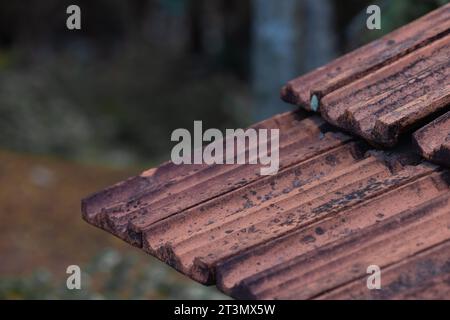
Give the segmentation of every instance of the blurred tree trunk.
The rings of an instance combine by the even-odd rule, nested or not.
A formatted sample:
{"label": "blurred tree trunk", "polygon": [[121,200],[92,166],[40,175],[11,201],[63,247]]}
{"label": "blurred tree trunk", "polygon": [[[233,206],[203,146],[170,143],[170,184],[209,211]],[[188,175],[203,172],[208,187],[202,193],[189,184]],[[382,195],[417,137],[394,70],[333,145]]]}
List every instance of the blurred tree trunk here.
{"label": "blurred tree trunk", "polygon": [[304,56],[302,72],[306,72],[323,65],[335,58],[336,54],[336,41],[334,27],[334,13],[333,2],[330,0],[304,0],[304,14],[305,20],[304,31]]}
{"label": "blurred tree trunk", "polygon": [[253,8],[253,27],[252,32],[253,36],[252,55],[252,82],[256,105],[254,119],[259,120],[284,111],[292,109],[292,107],[282,102],[279,98],[279,90],[287,81],[303,73],[330,61],[336,54],[334,35],[333,12],[332,0],[305,0],[301,2],[294,0],[277,1],[267,0],[252,0]]}
{"label": "blurred tree trunk", "polygon": [[252,48],[252,83],[255,100],[254,119],[258,120],[266,118],[276,113],[291,109],[290,106],[280,101],[279,96],[279,91],[282,85],[297,74],[298,69],[298,43],[300,39],[300,26],[297,19],[300,1],[294,0],[274,1],[270,0],[252,0],[253,23],[252,28],[253,39]]}

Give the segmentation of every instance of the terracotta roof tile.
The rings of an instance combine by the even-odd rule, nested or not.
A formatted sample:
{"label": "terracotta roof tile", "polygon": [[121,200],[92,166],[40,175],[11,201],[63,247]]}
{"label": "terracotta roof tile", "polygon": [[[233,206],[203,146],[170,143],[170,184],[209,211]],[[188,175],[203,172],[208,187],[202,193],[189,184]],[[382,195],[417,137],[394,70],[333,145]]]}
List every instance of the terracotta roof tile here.
{"label": "terracotta roof tile", "polygon": [[290,81],[282,90],[282,98],[286,101],[303,106],[306,110],[317,109],[328,122],[362,137],[376,146],[395,146],[401,134],[416,128],[431,117],[449,109],[450,99],[450,3],[408,25],[305,75]]}
{"label": "terracotta roof tile", "polygon": [[414,133],[413,137],[416,144],[419,148],[422,155],[428,159],[444,165],[450,168],[450,112],[448,112]]}
{"label": "terracotta roof tile", "polygon": [[[366,267],[376,264],[382,269],[450,238],[450,231],[447,226],[450,218],[449,193],[447,182],[437,173],[425,177],[349,209],[294,233],[240,256],[235,257],[217,267],[218,277],[218,286],[226,292],[237,298],[292,298],[301,299],[312,298],[348,283],[362,278],[367,279]],[[251,270],[254,264],[259,266],[258,272],[247,273],[246,268]]]}
{"label": "terracotta roof tile", "polygon": [[446,241],[435,246],[404,259],[401,263],[395,264],[384,269],[382,276],[383,290],[367,290],[366,279],[362,277],[328,293],[321,295],[319,299],[394,299],[448,299],[450,295],[450,242]]}
{"label": "terracotta roof tile", "polygon": [[400,133],[405,132],[412,126],[434,113],[444,109],[450,102],[450,35],[449,35],[394,62],[370,74],[351,84],[329,94],[322,99],[320,110],[322,115],[327,121],[361,136],[372,143],[392,146],[396,144]]}
{"label": "terracotta roof tile", "polygon": [[281,97],[287,102],[292,103],[310,109],[310,100],[312,95],[315,94],[320,98],[378,69],[419,48],[426,46],[431,42],[448,34],[450,27],[450,4],[448,4],[385,36],[339,58],[303,76],[297,78],[289,82],[281,91]]}
{"label": "terracotta roof tile", "polygon": [[[168,162],[84,199],[82,205],[84,219],[158,258],[195,280],[205,284],[216,284],[222,291],[236,298],[319,298],[449,298],[450,172],[440,165],[449,165],[449,88],[450,4],[385,37],[289,83],[282,91],[284,99],[309,108],[310,94],[318,94],[322,117],[299,110],[279,115],[254,125],[254,128],[280,129],[280,169],[276,175],[260,176],[260,165],[178,165]],[[366,286],[367,267],[374,264],[382,268],[382,290],[368,290]],[[413,137],[416,148],[406,139],[399,139],[401,134],[417,130]],[[342,132],[333,125],[361,136],[372,145],[359,138]],[[396,146],[388,150],[377,149],[372,146]]]}
{"label": "terracotta roof tile", "polygon": [[[321,259],[320,250],[342,243],[357,247],[359,242],[353,239],[368,234],[370,230],[390,219],[397,222],[409,210],[416,210],[442,195],[449,195],[449,173],[436,166],[422,161],[409,153],[375,151],[363,142],[329,130],[320,119],[313,116],[299,120],[295,128],[307,124],[312,126],[305,133],[283,134],[279,145],[288,146],[294,142],[293,150],[303,150],[295,156],[299,161],[287,161],[277,175],[256,178],[248,183],[229,189],[223,182],[235,175],[232,169],[215,176],[215,169],[208,174],[208,186],[217,185],[223,187],[206,199],[199,194],[200,187],[189,182],[203,180],[190,178],[159,184],[159,190],[178,190],[189,200],[183,209],[178,209],[183,203],[177,203],[172,215],[160,215],[157,203],[167,198],[174,198],[177,193],[146,191],[145,187],[135,194],[134,179],[105,191],[110,200],[117,193],[119,201],[105,201],[102,209],[95,205],[98,199],[103,199],[100,193],[84,201],[84,208],[97,208],[89,216],[90,222],[109,231],[164,261],[197,281],[208,284],[216,283],[221,290],[235,297],[274,298],[281,294],[291,298],[316,297],[302,290],[302,295],[296,296],[297,290],[253,291],[258,279],[263,283],[287,276],[283,270],[292,268],[294,261],[305,259],[309,261],[314,255]],[[419,239],[427,237],[423,245],[408,249],[408,241],[402,249],[410,253],[433,246],[440,239],[450,239],[450,233],[436,229],[438,239],[428,239],[427,229],[421,227],[411,232]],[[363,258],[364,264],[375,250],[377,241],[381,241],[390,229],[386,227],[383,232],[372,233],[374,245]],[[381,267],[401,262],[404,255],[398,255],[389,260],[377,260]],[[306,277],[297,281],[298,286],[318,285],[317,279]],[[284,122],[298,117],[291,113],[281,116],[279,126],[287,126]],[[206,174],[201,170],[191,173],[188,165],[184,165],[188,177]],[[133,200],[121,206],[123,194],[131,194]],[[424,214],[428,217],[437,208],[425,205]],[[156,176],[156,169],[142,176],[145,180]],[[391,232],[404,234],[398,223]],[[416,223],[421,225],[428,220],[420,216]],[[342,251],[329,249],[330,257]],[[442,219],[450,218],[449,212],[443,212]],[[241,165],[243,172],[252,166]],[[319,285],[318,290],[329,291],[324,287]],[[303,137],[296,143],[297,134]],[[292,132],[294,126],[285,132]],[[112,206],[120,209],[109,210]],[[298,280],[290,279],[290,284]]]}
{"label": "terracotta roof tile", "polygon": [[[261,178],[258,165],[199,165],[195,166],[189,165],[176,166],[168,162],[159,168],[145,172],[141,175],[100,193],[94,195],[83,201],[84,218],[89,222],[101,225],[104,229],[114,233],[124,240],[140,245],[139,233],[149,225],[218,196],[244,186]],[[262,125],[278,126],[277,120],[284,129],[280,135],[280,170],[313,157],[322,152],[332,149],[350,140],[350,137],[338,132],[331,131],[331,127],[318,117],[314,116],[300,120],[301,113],[291,112],[267,121]],[[172,175],[167,172],[171,167],[177,167],[178,176]]]}

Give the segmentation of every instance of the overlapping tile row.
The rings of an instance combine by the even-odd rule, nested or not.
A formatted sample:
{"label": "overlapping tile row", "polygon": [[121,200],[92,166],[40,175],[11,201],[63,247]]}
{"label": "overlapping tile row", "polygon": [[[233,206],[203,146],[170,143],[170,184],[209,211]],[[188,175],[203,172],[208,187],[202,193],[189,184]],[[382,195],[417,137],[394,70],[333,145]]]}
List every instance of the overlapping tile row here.
{"label": "overlapping tile row", "polygon": [[[194,198],[189,199],[191,195],[186,195],[190,187],[195,187],[201,184],[205,185],[209,178],[222,173],[232,171],[236,166],[223,165],[211,166],[204,164],[176,165],[171,162],[167,162],[158,167],[150,169],[135,177],[129,179],[83,199],[82,204],[83,218],[87,221],[115,233],[120,229],[120,238],[127,239],[124,228],[131,217],[148,213],[147,207],[152,204],[152,215],[154,222],[189,206],[196,201],[202,201],[221,193],[246,184],[248,180],[258,179],[258,167],[254,166],[243,175],[229,176],[227,181],[215,184],[218,190],[209,190],[193,194]],[[297,124],[306,116],[300,111],[282,114],[256,124],[252,128],[279,128],[281,132],[280,143],[280,149],[296,140],[291,136],[299,133],[298,139],[308,133],[314,134],[321,132],[320,125],[326,126],[324,122],[317,118],[307,119],[302,133]],[[166,207],[169,203],[174,203],[174,207]],[[162,207],[157,214],[156,206]]]}
{"label": "overlapping tile row", "polygon": [[[142,194],[157,190],[174,184],[190,176],[199,171],[208,167],[206,164],[193,164],[189,166],[174,165],[171,161],[161,164],[158,168],[152,168],[144,172],[140,175],[119,183],[95,194],[83,200],[82,205],[82,211],[86,220],[93,220],[97,214],[108,206],[122,203],[132,199],[138,198]],[[305,117],[305,114],[299,111],[282,114],[253,125],[252,128],[267,128],[272,127],[279,128],[283,132],[294,127],[299,121]]]}
{"label": "overlapping tile row", "polygon": [[[89,222],[115,234],[121,238],[138,246],[141,246],[141,231],[151,224],[216,197],[240,188],[262,178],[260,174],[260,165],[175,165],[169,162],[158,168],[147,171],[136,177],[94,195],[84,200],[82,205],[83,217]],[[258,128],[275,128],[280,129],[280,170],[313,157],[320,153],[337,147],[352,139],[348,136],[335,131],[324,121],[316,116],[305,118],[303,113],[299,111],[279,115],[254,126]],[[249,146],[254,149],[259,146]]]}
{"label": "overlapping tile row", "polygon": [[443,299],[448,300],[450,296],[450,241],[446,241],[435,246],[429,248],[396,264],[394,264],[384,269],[382,273],[382,281],[383,285],[381,290],[367,290],[367,281],[366,277],[355,280],[337,289],[319,296],[318,299],[426,299]]}
{"label": "overlapping tile row", "polygon": [[[280,171],[272,176],[261,176],[261,165],[217,164],[176,165],[168,162],[89,197],[81,202],[84,219],[155,256],[193,279],[205,284],[215,284],[224,292],[236,298],[274,299],[379,298],[449,298],[450,188],[450,172],[443,165],[449,165],[450,117],[449,107],[450,4],[385,37],[289,83],[282,91],[285,100],[310,108],[310,94],[320,99],[321,117],[301,111],[285,113],[254,125],[255,129],[280,129]],[[366,286],[366,270],[369,265],[377,265],[383,269],[383,290],[369,291]],[[395,146],[402,133],[413,130],[414,146],[406,140],[389,151],[375,150],[373,146]],[[357,134],[371,143],[342,133],[336,126]],[[260,147],[256,142],[243,151],[247,157]],[[226,145],[226,139],[217,143]]]}
{"label": "overlapping tile row", "polygon": [[440,163],[450,168],[450,111],[449,111],[424,127],[415,132],[413,136],[415,143],[419,149],[422,156],[435,162]]}
{"label": "overlapping tile row", "polygon": [[354,82],[350,85],[339,89],[322,98],[321,113],[324,118],[331,123],[361,136],[370,142],[387,146],[394,146],[397,142],[399,135],[431,115],[450,107],[450,35],[449,35],[394,62]]}
{"label": "overlapping tile row", "polygon": [[441,178],[441,174],[435,173],[421,178],[365,202],[358,206],[334,216],[330,219],[320,221],[288,236],[280,238],[234,258],[218,266],[220,286],[228,292],[240,282],[246,278],[285,262],[300,255],[313,250],[318,247],[325,245],[377,223],[387,218],[395,215],[406,208],[416,206],[444,192],[443,183],[436,184]]}
{"label": "overlapping tile row", "polygon": [[[237,298],[264,299],[310,299],[330,295],[335,291],[343,290],[342,297],[361,298],[369,296],[366,284],[368,266],[377,264],[384,271],[444,242],[450,241],[450,209],[449,172],[435,171],[427,165],[420,165],[408,168],[409,174],[416,177],[388,191],[366,200],[357,205],[340,211],[291,233],[224,261],[216,265],[217,285],[223,291]],[[400,294],[400,288],[390,287],[390,294]],[[388,288],[386,283],[383,279],[383,287]],[[349,283],[354,285],[344,290]],[[380,296],[387,291],[380,290]],[[447,267],[442,272],[449,272]],[[410,289],[417,289],[412,284]],[[339,297],[337,293],[332,298]]]}
{"label": "overlapping tile row", "polygon": [[[359,162],[363,148],[351,143],[324,153],[295,165],[273,176],[268,177],[228,194],[174,216],[164,221],[143,228],[143,246],[146,251],[161,258],[198,281],[206,283],[214,281],[213,269],[216,262],[250,247],[279,236],[315,219],[319,219],[329,211],[322,207],[331,201],[326,188],[338,188],[345,182],[338,180],[342,177],[347,177],[347,184],[384,176],[386,169],[374,156]],[[132,225],[137,226],[139,221],[134,221]],[[354,174],[360,172],[360,177]],[[341,173],[336,176],[335,171]]]}
{"label": "overlapping tile row", "polygon": [[[402,133],[408,132],[435,115],[450,109],[450,5],[446,5],[424,17],[378,40],[304,76],[291,81],[282,91],[282,96],[287,101],[302,105],[307,109],[319,109],[321,114],[328,122],[362,137],[376,146],[394,146]],[[382,55],[377,48],[394,38],[402,38],[390,47],[385,45]],[[347,77],[344,85],[338,85],[342,70],[352,75]],[[429,37],[428,41],[420,42],[424,45],[412,45],[422,37]],[[306,92],[313,95],[311,101],[305,101]],[[293,95],[302,96],[299,101],[290,99]],[[405,54],[398,54],[399,47],[405,50]],[[321,77],[331,78],[322,82]],[[367,71],[361,74],[360,67]],[[418,33],[411,37],[411,33]],[[369,63],[370,68],[364,66]],[[354,72],[360,76],[353,76]],[[381,58],[384,62],[378,63]]]}
{"label": "overlapping tile row", "polygon": [[317,69],[307,74],[290,81],[283,88],[281,92],[282,99],[286,101],[303,107],[307,109],[311,109],[311,98],[314,94],[319,99],[328,94],[376,70],[389,64],[394,61],[419,48],[423,47],[448,34],[450,27],[450,4],[448,4],[389,34],[337,59],[324,66]]}
{"label": "overlapping tile row", "polygon": [[[195,171],[184,168],[186,176],[166,185],[140,190],[130,204],[121,198],[108,204],[106,200],[96,207],[97,195],[87,199],[84,208],[106,208],[98,211],[87,221],[107,230],[164,261],[181,272],[202,283],[209,284],[216,283],[220,289],[236,298],[314,298],[333,289],[357,280],[364,274],[363,265],[373,260],[382,267],[389,266],[449,238],[450,212],[433,204],[442,197],[449,197],[449,173],[436,166],[425,162],[409,153],[374,151],[365,142],[352,140],[346,135],[334,132],[319,118],[288,113],[277,117],[277,126],[283,128],[281,138],[281,170],[274,176],[256,176],[250,165],[238,165],[222,171],[211,166]],[[227,182],[236,180],[236,171],[240,179],[245,178],[247,182],[230,188]],[[385,239],[405,236],[404,247],[398,242],[390,242]],[[326,275],[335,273],[339,283],[330,282]],[[125,183],[133,191],[134,178]],[[410,230],[403,226],[404,221],[412,221]],[[159,202],[168,207],[168,211],[160,211]],[[355,271],[354,261],[360,261],[360,270]],[[335,259],[343,269],[333,269]],[[215,191],[204,196],[203,188]],[[347,251],[356,255],[348,257],[341,252]],[[396,255],[389,255],[382,250],[392,250]],[[182,194],[182,202],[172,201]],[[118,191],[120,196],[127,189],[123,187]],[[437,233],[431,236],[431,227]]]}
{"label": "overlapping tile row", "polygon": [[[210,283],[214,281],[216,264],[234,255],[304,227],[315,222],[333,215],[340,211],[390,190],[421,176],[435,169],[427,166],[407,167],[394,172],[390,165],[396,166],[400,164],[389,164],[383,155],[367,153],[362,157],[364,147],[351,143],[292,167],[274,177],[268,178],[206,204],[193,208],[171,218],[150,226],[143,231],[143,248],[199,282]],[[242,272],[256,272],[255,268],[249,268]]]}

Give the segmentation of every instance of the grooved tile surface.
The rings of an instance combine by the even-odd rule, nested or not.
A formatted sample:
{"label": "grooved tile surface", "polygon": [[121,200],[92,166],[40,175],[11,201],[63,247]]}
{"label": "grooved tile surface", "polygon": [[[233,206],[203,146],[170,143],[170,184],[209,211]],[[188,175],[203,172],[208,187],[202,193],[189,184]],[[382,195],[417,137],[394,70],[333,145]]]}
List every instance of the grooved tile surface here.
{"label": "grooved tile surface", "polygon": [[[450,5],[446,5],[406,26],[327,65],[288,83],[282,90],[283,99],[310,109],[310,95],[316,96],[320,114],[299,110],[278,115],[254,125],[253,129],[279,129],[279,171],[273,175],[260,175],[261,164],[176,164],[168,162],[90,196],[82,201],[83,218],[89,223],[107,231],[163,261],[185,275],[203,284],[214,285],[233,298],[271,299],[450,299],[450,109],[450,67]],[[368,266],[378,265],[382,272],[381,290],[367,289]],[[261,147],[258,142],[249,144],[240,152],[251,159]],[[229,138],[214,143],[226,145]]]}
{"label": "grooved tile surface", "polygon": [[450,112],[448,112],[443,115],[419,130],[415,132],[413,138],[421,153],[425,158],[442,164],[450,168]]}
{"label": "grooved tile surface", "polygon": [[361,137],[376,147],[394,147],[403,135],[409,135],[417,128],[450,109],[450,3],[403,27],[324,66],[291,81],[282,90],[281,96],[285,101],[299,105],[308,110],[318,111],[331,124]]}
{"label": "grooved tile surface", "polygon": [[290,81],[283,88],[281,92],[282,100],[310,109],[310,96],[315,93],[321,97],[360,78],[421,47],[425,46],[435,40],[449,33],[450,25],[450,3],[409,24],[387,35],[364,46],[341,57],[307,74]]}
{"label": "grooved tile surface", "polygon": [[[315,298],[358,280],[365,275],[365,268],[372,263],[385,269],[450,239],[450,213],[448,204],[450,175],[445,169],[425,161],[409,152],[375,150],[364,142],[335,131],[316,116],[306,116],[293,112],[276,117],[282,130],[280,145],[286,150],[280,154],[282,166],[276,175],[268,176],[254,175],[254,165],[238,165],[222,170],[209,166],[196,171],[189,169],[192,165],[182,165],[177,172],[187,172],[186,176],[174,182],[134,185],[142,179],[151,179],[160,169],[149,170],[139,177],[133,178],[84,200],[84,217],[89,222],[116,235],[156,257],[195,280],[205,284],[215,284],[224,292],[236,298],[279,298],[298,299]],[[238,183],[231,188],[226,181],[236,181],[235,169],[246,183]],[[115,199],[114,194],[118,196],[117,201],[96,204],[99,198]],[[209,187],[204,189],[215,193],[200,194],[206,180]],[[134,194],[128,202],[123,200],[124,195]],[[180,201],[170,202],[178,194],[182,194]],[[160,210],[158,203],[163,203],[168,210]],[[334,280],[327,279],[332,274],[338,277]],[[296,123],[291,127],[287,122]]]}

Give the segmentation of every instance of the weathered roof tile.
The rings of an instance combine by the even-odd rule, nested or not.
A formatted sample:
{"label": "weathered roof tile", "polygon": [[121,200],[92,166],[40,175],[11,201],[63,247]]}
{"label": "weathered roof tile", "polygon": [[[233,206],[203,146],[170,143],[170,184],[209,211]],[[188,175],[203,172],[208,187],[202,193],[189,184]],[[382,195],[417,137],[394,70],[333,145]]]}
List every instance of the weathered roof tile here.
{"label": "weathered roof tile", "polygon": [[329,122],[345,130],[361,136],[375,146],[395,146],[402,134],[407,133],[416,128],[432,117],[450,109],[450,3],[422,18],[336,60],[303,76],[290,81],[282,90],[282,97],[285,101],[300,105],[308,110],[320,111],[321,115]]}
{"label": "weathered roof tile", "polygon": [[[260,176],[260,165],[178,165],[168,162],[84,199],[82,205],[84,219],[155,256],[193,279],[206,284],[216,284],[222,291],[236,298],[309,298],[448,298],[450,293],[449,279],[450,203],[450,172],[440,165],[450,165],[449,61],[450,51],[450,4],[391,34],[289,83],[283,90],[283,99],[309,108],[310,94],[316,94],[322,118],[300,110],[279,115],[254,125],[253,128],[280,129],[280,169],[276,175]],[[374,263],[383,269],[382,290],[366,290],[366,268]],[[388,150],[376,150],[363,140],[339,131],[334,125],[361,136],[373,145],[395,147]],[[400,135],[418,129],[412,136],[418,153],[408,139],[399,140]],[[251,144],[244,152],[259,147]]]}
{"label": "weathered roof tile", "polygon": [[450,101],[450,35],[449,35],[390,64],[356,81],[349,86],[343,87],[322,98],[320,110],[323,117],[331,123],[359,135],[374,144],[392,146],[396,144],[400,134],[429,116],[446,108]]}
{"label": "weathered roof tile", "polygon": [[409,24],[389,34],[337,59],[324,66],[317,69],[307,74],[290,81],[281,91],[281,98],[287,102],[292,103],[310,110],[310,100],[312,95],[315,94],[320,98],[384,66],[417,49],[423,47],[436,40],[448,34],[450,29],[450,3]]}
{"label": "weathered roof tile", "polygon": [[337,289],[319,296],[318,299],[428,299],[448,299],[450,295],[450,242],[446,241],[408,258],[400,263],[385,268],[382,273],[382,290],[367,290],[367,278],[359,278]]}
{"label": "weathered roof tile", "polygon": [[238,286],[233,289],[232,295],[240,298],[277,299],[305,299],[318,297],[324,293],[358,279],[367,277],[367,266],[376,265],[383,269],[402,260],[447,241],[450,235],[448,224],[450,217],[450,197],[448,193],[434,199],[430,200],[419,206],[408,209],[394,216],[368,227],[362,232],[358,232],[304,254],[278,266],[252,276],[240,282]]}
{"label": "weathered roof tile", "polygon": [[414,133],[413,137],[416,144],[419,147],[421,155],[428,159],[446,166],[450,168],[450,111],[449,111],[419,130]]}

